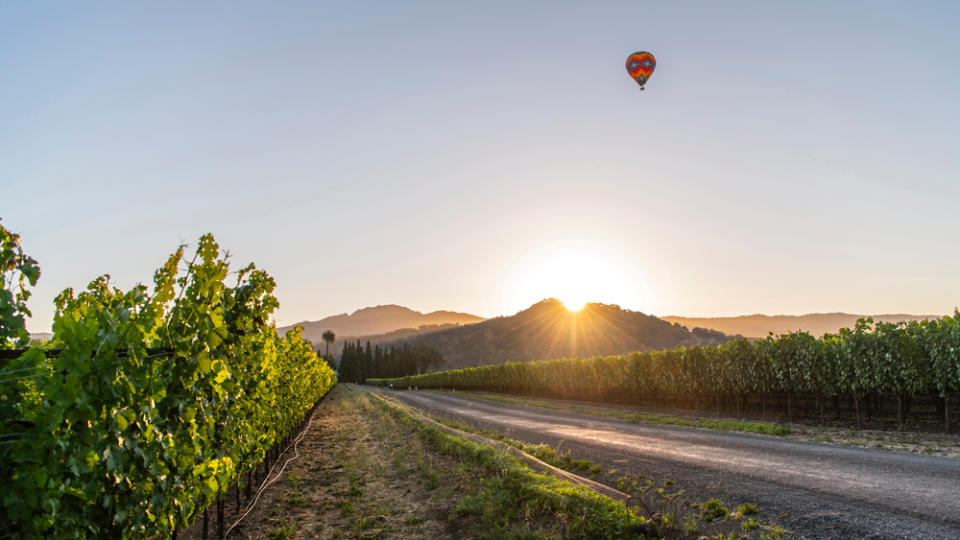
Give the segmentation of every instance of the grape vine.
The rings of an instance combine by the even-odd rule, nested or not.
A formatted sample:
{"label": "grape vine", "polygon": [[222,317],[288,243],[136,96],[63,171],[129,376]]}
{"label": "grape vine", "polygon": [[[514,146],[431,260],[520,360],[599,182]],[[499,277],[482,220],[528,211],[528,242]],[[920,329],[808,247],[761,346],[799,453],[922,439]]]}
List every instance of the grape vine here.
{"label": "grape vine", "polygon": [[154,274],[152,289],[140,284],[125,292],[110,285],[108,274],[97,278],[82,291],[66,290],[57,297],[52,339],[1,365],[0,372],[11,374],[0,387],[0,480],[5,487],[0,505],[0,536],[17,538],[166,537],[194,522],[203,511],[263,460],[267,452],[302,420],[305,414],[336,382],[335,374],[300,335],[300,327],[280,338],[269,318],[279,304],[273,294],[275,280],[252,264],[231,274],[229,259],[210,235],[204,235],[189,261],[182,246]]}

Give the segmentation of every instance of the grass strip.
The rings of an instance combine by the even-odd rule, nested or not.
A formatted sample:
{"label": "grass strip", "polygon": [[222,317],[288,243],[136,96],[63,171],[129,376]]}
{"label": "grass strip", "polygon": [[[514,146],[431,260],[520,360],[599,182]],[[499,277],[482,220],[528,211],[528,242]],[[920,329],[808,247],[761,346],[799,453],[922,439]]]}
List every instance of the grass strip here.
{"label": "grass strip", "polygon": [[567,411],[601,417],[606,417],[619,419],[634,423],[683,426],[717,430],[743,432],[777,436],[784,436],[791,433],[790,428],[766,422],[706,419],[693,419],[681,417],[639,413],[575,405],[562,404],[543,400],[524,398],[518,398],[474,392],[467,393],[477,398],[495,402],[541,407],[551,409]]}
{"label": "grass strip", "polygon": [[588,474],[592,476],[599,476],[604,472],[603,467],[594,463],[588,459],[574,459],[569,451],[563,452],[552,446],[545,444],[530,444],[510,438],[502,434],[479,428],[440,416],[429,415],[430,418],[439,423],[458,430],[470,433],[476,433],[497,441],[503,442],[520,450],[548,464],[563,470],[575,473]]}

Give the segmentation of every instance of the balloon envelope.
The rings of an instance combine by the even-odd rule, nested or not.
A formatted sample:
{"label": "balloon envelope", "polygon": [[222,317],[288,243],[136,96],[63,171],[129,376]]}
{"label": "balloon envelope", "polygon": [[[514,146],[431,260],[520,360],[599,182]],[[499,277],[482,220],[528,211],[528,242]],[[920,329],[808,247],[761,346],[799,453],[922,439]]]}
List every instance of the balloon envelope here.
{"label": "balloon envelope", "polygon": [[656,66],[656,59],[651,53],[644,51],[632,53],[626,60],[626,68],[630,76],[642,87],[643,87],[653,72]]}

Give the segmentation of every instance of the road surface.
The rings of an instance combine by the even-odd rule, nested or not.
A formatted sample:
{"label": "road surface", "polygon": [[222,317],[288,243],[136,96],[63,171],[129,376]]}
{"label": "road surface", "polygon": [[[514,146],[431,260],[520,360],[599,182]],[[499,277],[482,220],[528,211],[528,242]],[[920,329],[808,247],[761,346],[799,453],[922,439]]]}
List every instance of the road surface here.
{"label": "road surface", "polygon": [[670,478],[694,500],[718,496],[731,507],[743,502],[759,504],[764,521],[775,520],[799,538],[960,538],[960,460],[787,440],[766,436],[671,426],[633,424],[625,421],[528,406],[496,403],[463,395],[398,390],[389,394],[426,412],[472,423],[526,442],[550,444],[572,452],[575,458],[588,458],[608,469],[613,468],[625,474],[643,474],[659,483]]}

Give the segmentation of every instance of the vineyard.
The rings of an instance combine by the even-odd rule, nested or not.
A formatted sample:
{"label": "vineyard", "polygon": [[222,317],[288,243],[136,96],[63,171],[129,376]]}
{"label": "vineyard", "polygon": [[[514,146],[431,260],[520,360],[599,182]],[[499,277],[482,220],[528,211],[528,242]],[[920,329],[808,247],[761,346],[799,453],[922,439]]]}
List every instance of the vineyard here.
{"label": "vineyard", "polygon": [[152,288],[140,285],[126,292],[110,286],[108,275],[96,279],[83,291],[66,290],[56,298],[52,340],[18,352],[11,349],[24,346],[27,290],[39,278],[39,266],[20,251],[19,238],[0,227],[3,243],[2,294],[0,304],[0,394],[0,481],[4,487],[0,504],[0,538],[69,538],[170,537],[203,517],[205,534],[208,508],[216,502],[221,515],[227,489],[232,488],[238,498],[277,457],[279,448],[305,423],[306,415],[336,382],[335,374],[295,329],[280,339],[268,317],[277,307],[274,279],[251,264],[231,273],[228,258],[209,234],[201,238],[191,259],[181,246],[154,275]]}
{"label": "vineyard", "polygon": [[910,323],[875,323],[869,319],[859,320],[855,327],[819,339],[801,331],[754,341],[735,339],[718,346],[679,347],[669,350],[590,358],[574,358],[484,366],[389,379],[370,379],[369,383],[405,388],[409,387],[488,391],[557,398],[715,410],[743,415],[746,410],[764,415],[775,410],[790,420],[803,416],[825,420],[828,400],[834,415],[854,418],[860,427],[864,415],[895,414],[900,427],[907,415],[920,416],[920,404],[926,405],[926,417],[935,421],[939,417],[945,430],[950,431],[950,405],[960,392],[960,312],[950,317]]}

